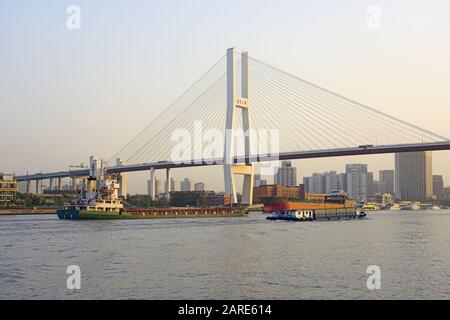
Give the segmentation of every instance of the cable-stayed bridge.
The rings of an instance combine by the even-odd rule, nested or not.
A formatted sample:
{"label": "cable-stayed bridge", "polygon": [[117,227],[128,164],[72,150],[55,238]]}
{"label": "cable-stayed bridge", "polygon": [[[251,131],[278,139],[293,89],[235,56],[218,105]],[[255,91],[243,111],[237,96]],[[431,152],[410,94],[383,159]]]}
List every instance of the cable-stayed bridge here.
{"label": "cable-stayed bridge", "polygon": [[[150,170],[153,183],[155,170],[166,169],[166,178],[170,180],[170,169],[175,168],[220,165],[224,166],[224,179],[226,193],[233,195],[236,202],[235,175],[244,175],[243,203],[251,203],[253,184],[254,163],[269,161],[404,152],[444,150],[450,150],[450,139],[381,112],[283,71],[243,53],[239,53],[232,48],[175,101],[107,162],[106,170],[108,174],[123,174],[127,172]],[[44,179],[50,179],[50,188],[54,187],[53,180],[58,181],[57,187],[61,187],[61,178],[70,177],[74,179],[90,175],[88,169],[16,176],[17,181],[27,181],[28,190],[30,181],[35,180],[37,191],[39,182]]]}

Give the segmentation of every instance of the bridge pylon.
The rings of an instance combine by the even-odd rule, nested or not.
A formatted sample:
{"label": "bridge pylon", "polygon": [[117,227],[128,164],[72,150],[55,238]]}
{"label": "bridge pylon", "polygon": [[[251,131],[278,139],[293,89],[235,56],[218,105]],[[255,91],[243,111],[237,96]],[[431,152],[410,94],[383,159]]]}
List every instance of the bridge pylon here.
{"label": "bridge pylon", "polygon": [[237,97],[236,92],[235,61],[236,54],[234,48],[227,49],[227,109],[225,133],[224,154],[224,178],[225,194],[232,196],[232,203],[237,204],[236,184],[235,175],[244,175],[244,180],[241,204],[248,205],[252,205],[253,191],[254,165],[250,163],[240,164],[235,164],[233,161],[235,120],[236,108],[242,109],[242,120],[245,144],[245,153],[247,160],[251,154],[250,135],[250,119],[249,114],[250,110],[249,97],[249,83],[248,74],[249,66],[248,53],[244,51],[241,55],[241,95]]}

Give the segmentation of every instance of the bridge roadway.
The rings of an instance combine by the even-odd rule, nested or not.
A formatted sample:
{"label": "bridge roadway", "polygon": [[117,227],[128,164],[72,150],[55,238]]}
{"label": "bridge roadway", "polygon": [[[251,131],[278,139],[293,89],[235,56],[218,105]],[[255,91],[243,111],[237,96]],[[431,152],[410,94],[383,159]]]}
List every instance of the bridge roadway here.
{"label": "bridge roadway", "polygon": [[[280,153],[278,157],[269,155],[265,156],[234,157],[234,163],[251,163],[264,162],[278,160],[289,160],[319,158],[347,156],[409,152],[450,150],[450,141],[445,141],[441,142],[413,144],[390,145],[384,146],[363,146],[348,148],[334,149],[311,151],[290,152]],[[109,174],[128,172],[132,172],[162,169],[194,167],[217,165],[223,165],[223,159],[216,158],[216,159],[193,161],[178,163],[167,161],[161,161],[154,163],[146,163],[106,167],[106,173]],[[89,176],[89,169],[81,169],[79,170],[64,171],[49,173],[39,173],[28,175],[14,176],[15,180],[20,181],[42,180],[54,178],[83,177]]]}

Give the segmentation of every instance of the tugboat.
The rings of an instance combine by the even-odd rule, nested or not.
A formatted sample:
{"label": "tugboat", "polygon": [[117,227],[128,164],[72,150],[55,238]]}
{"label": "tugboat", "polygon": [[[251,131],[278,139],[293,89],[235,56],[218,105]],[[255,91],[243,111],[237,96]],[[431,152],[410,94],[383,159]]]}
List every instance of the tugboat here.
{"label": "tugboat", "polygon": [[[268,220],[302,221],[319,221],[342,220],[362,219],[367,215],[362,209],[357,207],[355,202],[349,199],[345,193],[338,191],[336,191],[324,196],[322,202],[293,201],[278,199],[276,201],[276,209],[272,210],[270,214],[265,218]],[[274,208],[274,203],[272,202],[269,208]]]}

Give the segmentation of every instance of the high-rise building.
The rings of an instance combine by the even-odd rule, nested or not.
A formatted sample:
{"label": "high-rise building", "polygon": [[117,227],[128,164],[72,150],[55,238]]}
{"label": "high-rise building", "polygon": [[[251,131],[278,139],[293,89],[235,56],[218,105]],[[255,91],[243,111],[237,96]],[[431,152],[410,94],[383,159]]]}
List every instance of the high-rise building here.
{"label": "high-rise building", "polygon": [[390,193],[388,194],[394,195],[395,189],[394,190],[395,182],[395,171],[393,170],[380,170],[379,173],[380,189],[382,190],[378,191],[383,194],[386,193]]}
{"label": "high-rise building", "polygon": [[254,174],[254,187],[257,187],[261,186],[261,175],[259,174]]}
{"label": "high-rise building", "polygon": [[314,173],[312,177],[312,189],[310,192],[317,194],[320,194],[325,193],[325,176],[320,173]]}
{"label": "high-rise building", "polygon": [[347,174],[345,173],[341,173],[339,174],[338,175],[338,190],[341,190],[347,192]]}
{"label": "high-rise building", "polygon": [[182,191],[186,192],[191,191],[191,180],[190,182],[189,178],[185,178],[182,182],[181,180],[180,187],[180,191]]}
{"label": "high-rise building", "polygon": [[330,172],[320,173],[313,173],[313,177],[304,177],[303,180],[304,189],[306,193],[310,193],[319,194],[329,193],[336,190],[340,190],[339,181],[339,175],[334,170]]}
{"label": "high-rise building", "polygon": [[367,172],[367,178],[366,182],[367,192],[367,197],[374,197],[377,192],[376,192],[374,183],[373,172]]}
{"label": "high-rise building", "polygon": [[435,196],[439,199],[441,199],[443,194],[444,186],[443,176],[441,175],[433,175],[433,192]]}
{"label": "high-rise building", "polygon": [[200,192],[205,191],[205,184],[202,182],[197,182],[199,183],[195,183],[194,186],[194,191],[196,191]]}
{"label": "high-rise building", "polygon": [[367,182],[368,178],[367,165],[365,164],[346,164],[347,184],[347,191],[350,198],[356,201],[362,202],[367,200]]}
{"label": "high-rise building", "polygon": [[282,166],[278,170],[276,174],[275,175],[274,180],[275,184],[277,184],[285,186],[297,186],[297,170],[294,166],[293,168],[291,161],[282,161]]}
{"label": "high-rise building", "polygon": [[424,200],[433,196],[432,165],[432,152],[413,152],[409,153],[397,153],[395,157],[395,191],[396,197],[405,200]]}
{"label": "high-rise building", "polygon": [[328,172],[324,173],[325,181],[325,193],[330,193],[333,191],[339,190],[339,181],[338,176],[336,171],[330,171],[332,172]]}
{"label": "high-rise building", "polygon": [[[155,196],[158,196],[161,192],[161,181],[157,179],[155,179]],[[152,185],[151,180],[148,180],[147,185],[147,191],[149,196],[153,195],[152,194]]]}
{"label": "high-rise building", "polygon": [[[170,178],[170,182],[171,190],[172,192],[177,191],[176,188],[176,182],[173,177]],[[164,184],[164,192],[167,193],[168,193],[167,182],[165,179]]]}
{"label": "high-rise building", "polygon": [[303,182],[304,188],[306,193],[312,193],[313,187],[313,182],[312,177],[305,177],[303,178]]}

